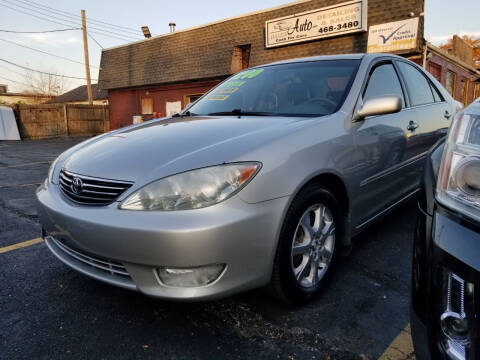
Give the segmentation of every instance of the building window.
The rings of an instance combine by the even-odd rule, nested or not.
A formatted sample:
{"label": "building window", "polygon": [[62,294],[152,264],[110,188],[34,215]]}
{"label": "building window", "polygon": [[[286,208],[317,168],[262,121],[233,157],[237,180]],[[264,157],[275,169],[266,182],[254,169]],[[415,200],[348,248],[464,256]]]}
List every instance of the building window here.
{"label": "building window", "polygon": [[460,101],[465,105],[469,104],[468,103],[469,82],[467,78],[466,80],[465,78],[461,80],[461,85],[460,83],[461,89],[461,94]]}
{"label": "building window", "polygon": [[189,104],[199,99],[203,94],[194,94],[190,95],[185,95],[184,98],[184,107],[185,107]]}
{"label": "building window", "polygon": [[437,64],[430,62],[428,66],[428,69],[429,73],[433,75],[440,83],[441,79],[441,66]]}
{"label": "building window", "polygon": [[141,101],[141,113],[142,115],[153,114],[153,99],[151,98],[142,98]]}
{"label": "building window", "polygon": [[480,97],[480,83],[476,83],[474,89],[474,99],[478,99],[476,98]]}
{"label": "building window", "polygon": [[236,73],[244,69],[247,69],[249,65],[249,60],[250,56],[251,46],[250,44],[246,44],[248,45],[235,46],[233,50],[231,68],[231,73]]}
{"label": "building window", "polygon": [[456,75],[455,73],[451,71],[447,71],[446,76],[445,86],[446,90],[450,93],[451,96],[455,98],[455,91]]}

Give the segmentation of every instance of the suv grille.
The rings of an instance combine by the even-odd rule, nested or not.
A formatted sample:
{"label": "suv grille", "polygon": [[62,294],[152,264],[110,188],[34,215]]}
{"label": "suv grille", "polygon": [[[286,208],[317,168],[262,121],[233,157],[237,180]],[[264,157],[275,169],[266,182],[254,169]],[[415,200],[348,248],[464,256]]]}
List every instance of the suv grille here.
{"label": "suv grille", "polygon": [[132,183],[85,176],[72,173],[62,170],[59,179],[60,187],[64,195],[71,200],[77,203],[88,205],[107,205],[113,202],[125,191],[132,186]]}

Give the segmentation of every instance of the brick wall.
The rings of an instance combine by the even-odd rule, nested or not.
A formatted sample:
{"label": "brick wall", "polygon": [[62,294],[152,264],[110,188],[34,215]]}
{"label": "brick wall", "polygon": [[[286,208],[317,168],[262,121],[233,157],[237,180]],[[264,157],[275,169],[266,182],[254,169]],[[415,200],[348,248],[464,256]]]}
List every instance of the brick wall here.
{"label": "brick wall", "polygon": [[[445,87],[446,85],[447,72],[450,71],[455,74],[456,77],[454,93],[451,95],[458,101],[462,102],[466,105],[470,103],[474,100],[474,89],[475,85],[474,81],[478,79],[478,76],[471,71],[469,71],[451,61],[448,60],[432,52],[429,59],[427,62],[427,68]],[[468,81],[468,87],[467,98],[462,99],[461,88],[461,81]]]}
{"label": "brick wall", "polygon": [[[265,49],[264,21],[345,2],[345,0],[313,0],[294,3],[289,6],[228,20],[186,31],[181,31],[120,47],[104,50],[101,59],[100,83],[104,89],[128,88],[158,84],[175,83],[195,79],[210,79],[222,77],[230,74],[232,57],[234,46],[251,44],[250,66],[254,66],[285,59],[327,54],[366,52],[367,33],[358,33],[272,49]],[[368,0],[368,26],[406,19],[410,12],[419,13],[424,10],[424,0]],[[419,39],[423,38],[423,17],[420,22]]]}
{"label": "brick wall", "polygon": [[[157,116],[165,116],[166,112],[166,102],[171,102],[180,101],[182,104],[182,109],[186,105],[185,101],[185,97],[189,95],[203,94],[219,83],[220,79],[215,81],[200,82],[172,85],[148,87],[132,89],[117,89],[109,90],[110,120],[110,127],[114,129],[132,124],[134,115],[141,115],[141,102],[142,98],[151,98],[153,101],[153,111],[159,113]],[[152,116],[146,115],[143,119],[148,119]]]}

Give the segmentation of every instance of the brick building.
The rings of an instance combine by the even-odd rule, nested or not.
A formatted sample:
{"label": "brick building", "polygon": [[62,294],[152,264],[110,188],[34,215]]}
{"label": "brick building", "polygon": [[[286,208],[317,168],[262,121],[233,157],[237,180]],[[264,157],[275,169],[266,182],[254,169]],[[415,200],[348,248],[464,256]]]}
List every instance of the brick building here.
{"label": "brick building", "polygon": [[473,62],[472,55],[468,63],[453,55],[445,52],[429,43],[427,45],[427,55],[426,66],[428,71],[437,78],[438,81],[442,83],[450,94],[457,100],[466,105],[470,103],[475,99],[480,97],[480,74]]}
{"label": "brick building", "polygon": [[[131,124],[133,115],[143,115],[146,119],[156,116],[163,116],[179,110],[221,81],[241,69],[284,59],[330,54],[367,52],[371,45],[369,31],[385,31],[385,40],[392,38],[404,39],[409,35],[411,40],[398,40],[411,44],[406,48],[392,46],[389,51],[414,59],[424,54],[423,25],[424,0],[354,0],[302,0],[293,3],[184,30],[169,33],[122,46],[103,50],[99,78],[100,87],[107,90],[110,107],[110,123],[112,129]],[[283,35],[294,32],[295,39]],[[407,31],[412,20],[415,28]],[[317,22],[310,24],[310,18]],[[303,34],[295,35],[303,29]]]}

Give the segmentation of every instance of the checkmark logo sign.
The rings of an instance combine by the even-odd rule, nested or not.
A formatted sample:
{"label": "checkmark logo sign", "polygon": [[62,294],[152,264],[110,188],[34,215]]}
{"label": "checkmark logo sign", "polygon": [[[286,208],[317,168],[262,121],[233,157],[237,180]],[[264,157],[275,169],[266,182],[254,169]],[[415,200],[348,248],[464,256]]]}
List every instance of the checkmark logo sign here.
{"label": "checkmark logo sign", "polygon": [[387,37],[386,37],[383,35],[379,35],[380,38],[382,38],[383,44],[386,44],[390,39],[391,38],[402,28],[407,24],[403,24],[395,30]]}

